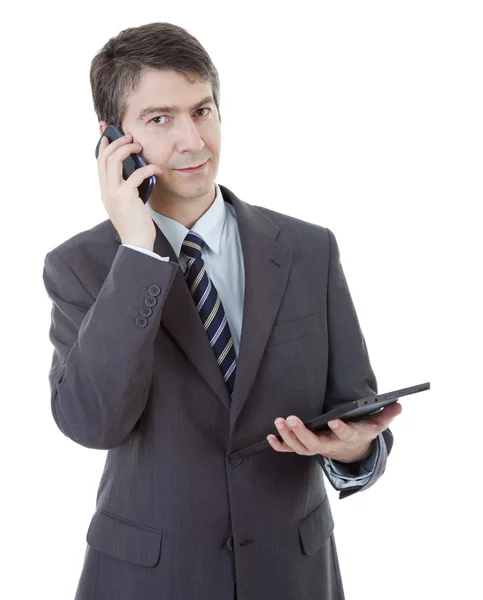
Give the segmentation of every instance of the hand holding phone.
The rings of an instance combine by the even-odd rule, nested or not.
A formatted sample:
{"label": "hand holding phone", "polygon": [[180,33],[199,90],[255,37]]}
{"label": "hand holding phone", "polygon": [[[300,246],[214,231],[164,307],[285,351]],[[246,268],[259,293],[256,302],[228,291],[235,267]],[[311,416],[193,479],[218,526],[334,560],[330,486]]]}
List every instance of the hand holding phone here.
{"label": "hand holding phone", "polygon": [[131,134],[119,136],[110,143],[106,134],[108,129],[112,130],[112,124],[106,129],[97,146],[96,153],[98,164],[98,173],[102,200],[109,217],[120,236],[123,243],[127,243],[153,250],[156,233],[155,225],[145,206],[145,201],[140,197],[139,190],[145,179],[149,177],[154,180],[154,174],[161,175],[163,171],[160,167],[150,164],[143,166],[136,166],[126,180],[123,176],[123,166],[128,158],[135,153],[139,154],[142,149],[140,144],[133,142]]}

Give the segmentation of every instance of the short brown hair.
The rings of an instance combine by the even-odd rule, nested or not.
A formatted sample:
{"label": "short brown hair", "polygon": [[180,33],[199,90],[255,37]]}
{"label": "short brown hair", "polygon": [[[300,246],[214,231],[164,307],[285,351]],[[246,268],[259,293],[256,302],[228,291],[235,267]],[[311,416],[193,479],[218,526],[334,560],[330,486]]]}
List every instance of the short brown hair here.
{"label": "short brown hair", "polygon": [[219,104],[220,86],[218,73],[207,52],[195,37],[182,27],[166,22],[156,22],[122,30],[116,37],[110,38],[91,61],[90,80],[94,107],[98,120],[113,124],[120,128],[126,109],[128,96],[136,90],[142,75],[148,70],[173,70],[184,76],[190,84],[200,79],[211,83],[213,97],[221,123]]}

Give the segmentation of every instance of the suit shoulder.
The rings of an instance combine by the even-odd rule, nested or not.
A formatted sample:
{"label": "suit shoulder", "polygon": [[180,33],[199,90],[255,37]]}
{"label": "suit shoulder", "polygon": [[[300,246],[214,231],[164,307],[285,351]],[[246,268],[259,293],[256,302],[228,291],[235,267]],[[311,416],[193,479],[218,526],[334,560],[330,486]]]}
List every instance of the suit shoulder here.
{"label": "suit shoulder", "polygon": [[293,242],[299,241],[304,246],[322,243],[324,247],[330,244],[333,233],[328,227],[302,219],[261,206],[256,206],[263,214],[275,223],[280,228],[283,239],[289,239]]}
{"label": "suit shoulder", "polygon": [[92,227],[76,234],[67,239],[50,250],[46,255],[54,254],[58,255],[65,262],[71,266],[88,256],[93,257],[104,257],[112,251],[113,257],[117,250],[117,244],[115,244],[115,239],[116,231],[110,219],[106,219]]}
{"label": "suit shoulder", "polygon": [[255,207],[263,213],[273,221],[282,229],[288,227],[293,227],[308,230],[312,230],[321,234],[326,232],[327,228],[321,225],[305,220],[261,206],[257,206]]}

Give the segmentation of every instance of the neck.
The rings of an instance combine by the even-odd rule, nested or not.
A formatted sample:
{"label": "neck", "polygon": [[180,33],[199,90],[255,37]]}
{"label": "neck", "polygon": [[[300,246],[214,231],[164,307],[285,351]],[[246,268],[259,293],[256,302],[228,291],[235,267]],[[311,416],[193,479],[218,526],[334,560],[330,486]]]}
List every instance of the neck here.
{"label": "neck", "polygon": [[156,190],[154,190],[152,195],[148,201],[151,208],[156,212],[179,222],[183,224],[186,228],[191,229],[201,216],[208,210],[215,199],[216,195],[216,187],[214,184],[209,193],[197,198],[187,198],[173,197],[169,198],[165,195],[161,196],[155,194]]}

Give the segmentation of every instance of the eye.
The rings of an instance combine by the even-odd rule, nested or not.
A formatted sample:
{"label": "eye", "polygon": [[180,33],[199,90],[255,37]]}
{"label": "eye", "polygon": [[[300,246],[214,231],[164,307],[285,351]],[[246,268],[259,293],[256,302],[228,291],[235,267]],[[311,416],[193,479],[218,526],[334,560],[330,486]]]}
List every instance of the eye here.
{"label": "eye", "polygon": [[[161,124],[155,121],[164,117],[165,117],[165,115],[161,115],[153,118],[148,122],[152,122],[155,124]],[[197,112],[205,110],[206,111],[210,111],[211,113],[211,109],[207,107],[202,107],[204,108],[197,109],[196,113]],[[202,115],[200,116],[204,116],[206,115]]]}
{"label": "eye", "polygon": [[[148,122],[153,122],[157,119],[160,119],[164,117],[164,115],[162,116],[158,116],[153,118]],[[159,123],[154,123],[157,124]]]}
{"label": "eye", "polygon": [[199,109],[195,112],[197,112],[201,110],[207,110],[211,112],[211,109],[206,107],[204,107]]}

